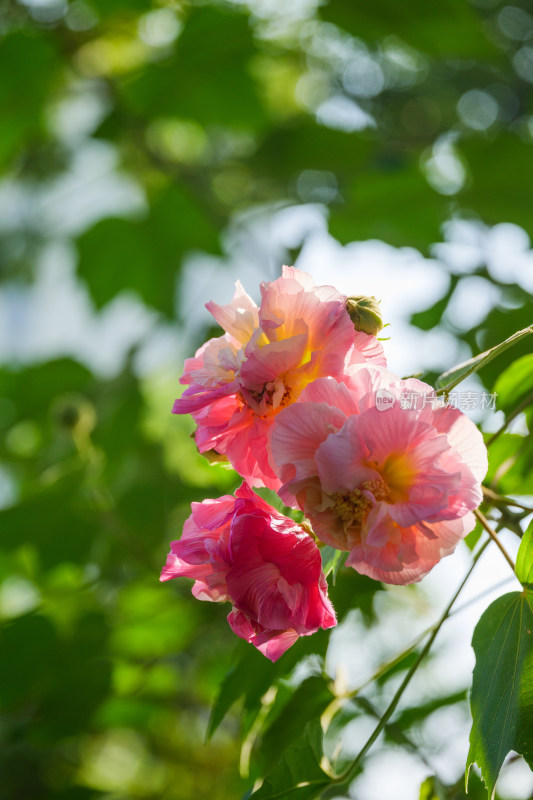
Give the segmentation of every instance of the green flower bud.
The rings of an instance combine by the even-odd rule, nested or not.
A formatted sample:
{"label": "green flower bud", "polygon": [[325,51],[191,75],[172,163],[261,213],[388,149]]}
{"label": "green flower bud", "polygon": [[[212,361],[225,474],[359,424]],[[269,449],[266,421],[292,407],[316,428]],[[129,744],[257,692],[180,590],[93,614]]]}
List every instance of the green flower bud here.
{"label": "green flower bud", "polygon": [[96,412],[91,402],[83,396],[78,394],[69,394],[57,398],[54,404],[53,411],[54,415],[59,426],[71,431],[88,435],[94,428],[96,424]]}
{"label": "green flower bud", "polygon": [[379,306],[380,301],[373,296],[353,296],[347,298],[346,305],[346,309],[351,319],[356,331],[361,331],[371,335],[376,336],[384,326]]}

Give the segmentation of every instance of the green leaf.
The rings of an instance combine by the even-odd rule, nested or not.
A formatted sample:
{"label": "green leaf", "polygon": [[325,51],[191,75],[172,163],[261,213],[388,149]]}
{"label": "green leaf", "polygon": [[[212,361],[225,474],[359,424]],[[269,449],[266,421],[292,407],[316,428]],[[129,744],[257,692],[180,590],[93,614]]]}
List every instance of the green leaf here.
{"label": "green leaf", "polygon": [[176,47],[170,58],[150,64],[136,77],[125,82],[120,89],[124,102],[134,113],[154,117],[173,116],[192,119],[204,125],[222,125],[235,129],[260,127],[267,122],[268,117],[259,97],[258,88],[248,69],[248,64],[255,51],[252,32],[245,14],[224,8],[205,6],[193,9],[177,42]]}
{"label": "green leaf", "polygon": [[[357,240],[381,239],[395,246],[414,246],[424,250],[440,237],[441,226],[450,212],[450,201],[438,193],[429,186],[419,167],[418,160],[394,153],[376,151],[356,173],[345,188],[341,182],[345,172],[341,171],[339,178],[344,204],[332,205],[329,229],[332,235],[344,243]],[[376,208],[380,208],[380,214],[375,213]]]}
{"label": "green leaf", "polygon": [[391,36],[399,37],[409,45],[432,55],[464,56],[471,58],[498,55],[495,46],[484,36],[479,19],[474,9],[459,0],[450,0],[445,4],[428,4],[421,0],[413,0],[408,4],[394,3],[383,0],[369,4],[357,4],[347,0],[333,0],[319,10],[322,18],[339,26],[359,37],[374,42]]}
{"label": "green leaf", "polygon": [[331,692],[322,677],[312,676],[303,682],[295,691],[263,734],[260,749],[260,756],[262,764],[267,772],[273,768],[278,761],[282,753],[301,735],[302,727],[308,722],[319,719],[321,715],[333,699]]}
{"label": "green leaf", "polygon": [[[533,354],[528,354],[512,362],[501,374],[494,386],[494,390],[498,395],[497,400],[498,408],[507,414],[523,402],[533,391]],[[533,396],[531,402],[533,405]]]}
{"label": "green leaf", "polygon": [[419,722],[423,722],[431,714],[440,708],[465,702],[466,698],[466,690],[451,693],[447,695],[428,700],[427,702],[420,702],[416,705],[403,709],[395,720],[393,727],[404,731]]}
{"label": "green leaf", "polygon": [[459,281],[458,276],[451,276],[450,284],[448,290],[445,295],[429,308],[415,313],[411,317],[410,323],[423,330],[429,330],[440,324],[444,313],[447,307],[451,297],[456,288]]}
{"label": "green leaf", "polygon": [[430,776],[424,780],[420,788],[419,800],[446,800],[446,791],[436,776]]}
{"label": "green leaf", "polygon": [[327,545],[321,548],[322,566],[323,571],[326,577],[331,573],[332,575],[332,581],[335,585],[338,572],[347,554],[343,551]]}
{"label": "green leaf", "polygon": [[2,626],[0,633],[0,702],[4,712],[15,706],[36,702],[44,687],[51,681],[51,666],[57,644],[57,636],[55,628],[46,617],[37,614],[23,616]]}
{"label": "green leaf", "polygon": [[239,642],[234,659],[234,664],[223,679],[220,690],[213,707],[207,733],[207,738],[211,737],[230,708],[239,698],[244,698],[244,709],[248,711],[259,708],[263,696],[278,679],[286,675],[304,658],[309,655],[325,655],[329,639],[329,632],[321,629],[311,636],[303,636],[277,661],[273,663],[266,658],[253,646],[244,642]]}
{"label": "green leaf", "polygon": [[0,510],[1,547],[6,550],[15,550],[25,543],[32,545],[38,553],[42,567],[48,569],[62,562],[82,563],[88,559],[95,537],[99,531],[98,520],[91,513],[87,502],[79,493],[81,483],[87,477],[81,469],[57,481],[15,506]]}
{"label": "green leaf", "polygon": [[53,38],[49,37],[47,42],[44,38],[20,31],[6,36],[2,36],[0,50],[0,106],[5,110],[0,131],[0,166],[17,153],[21,154],[21,143],[38,133],[41,125],[41,115],[59,65],[56,54],[50,44]]}
{"label": "green leaf", "polygon": [[508,753],[513,750],[523,755],[529,765],[533,766],[533,595],[530,590],[507,594],[492,603],[482,616],[475,629],[472,642],[476,658],[470,704],[473,721],[470,737],[470,747],[466,768],[467,781],[472,764],[476,762],[480,768],[490,798],[494,797],[496,781],[502,765]]}
{"label": "green leaf", "polygon": [[267,691],[275,676],[275,666],[250,644],[239,643],[236,655],[240,655],[233,667],[229,670],[221,684],[220,690],[213,707],[208,726],[207,735],[208,739],[212,736],[233,704],[244,695],[248,697],[251,704],[259,704],[261,696]]}
{"label": "green leaf", "polygon": [[533,584],[533,522],[531,522],[523,536],[518,552],[516,562],[516,574],[519,581],[524,585]]}
{"label": "green leaf", "polygon": [[322,730],[319,722],[315,721],[305,726],[302,736],[288,748],[279,764],[267,777],[260,788],[250,796],[259,800],[274,800],[278,798],[285,800],[311,800],[319,795],[330,782],[329,778],[320,767],[320,762],[322,758]]}
{"label": "green leaf", "polygon": [[511,222],[521,226],[532,236],[533,232],[532,218],[528,208],[531,185],[533,181],[533,162],[530,143],[514,133],[507,132],[497,137],[473,136],[460,142],[460,149],[470,168],[471,179],[458,196],[461,206],[475,211],[488,225],[501,223],[502,221]]}
{"label": "green leaf", "polygon": [[78,273],[87,283],[92,297],[98,308],[102,307],[124,289],[133,289],[148,304],[170,316],[174,314],[176,277],[180,268],[181,259],[185,252],[195,249],[213,252],[218,251],[218,235],[216,229],[207,217],[199,202],[181,186],[171,186],[161,193],[152,204],[148,215],[145,219],[135,220],[108,218],[100,221],[78,239],[79,262]]}
{"label": "green leaf", "polygon": [[528,327],[515,333],[506,340],[484,352],[456,366],[439,376],[436,383],[438,389],[438,393],[441,394],[449,391],[471,374],[476,372],[510,347],[517,343],[533,332],[533,326]]}

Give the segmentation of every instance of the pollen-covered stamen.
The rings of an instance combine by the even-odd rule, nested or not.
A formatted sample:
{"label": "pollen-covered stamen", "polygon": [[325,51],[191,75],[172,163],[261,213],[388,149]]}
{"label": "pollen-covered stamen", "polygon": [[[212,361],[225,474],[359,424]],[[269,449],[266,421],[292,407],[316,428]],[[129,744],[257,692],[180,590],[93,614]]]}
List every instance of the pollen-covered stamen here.
{"label": "pollen-covered stamen", "polygon": [[290,390],[285,384],[281,378],[276,378],[275,380],[264,384],[261,390],[241,389],[241,396],[246,404],[259,416],[266,416],[279,411],[292,400]]}
{"label": "pollen-covered stamen", "polygon": [[334,502],[334,509],[338,516],[345,525],[345,527],[358,526],[363,523],[372,507],[376,502],[387,501],[390,497],[390,491],[386,484],[380,479],[366,481],[362,483],[360,488],[344,492],[336,492],[329,495]]}

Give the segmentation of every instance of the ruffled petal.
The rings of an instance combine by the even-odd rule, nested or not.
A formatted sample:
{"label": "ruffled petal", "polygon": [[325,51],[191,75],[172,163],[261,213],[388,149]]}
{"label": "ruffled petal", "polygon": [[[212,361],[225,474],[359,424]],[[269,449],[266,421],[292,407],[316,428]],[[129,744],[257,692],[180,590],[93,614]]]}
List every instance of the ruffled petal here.
{"label": "ruffled petal", "polygon": [[206,307],[221,327],[234,337],[241,344],[247,343],[258,326],[258,307],[245,291],[239,281],[237,281],[235,293],[231,303],[222,306],[213,301],[207,302]]}

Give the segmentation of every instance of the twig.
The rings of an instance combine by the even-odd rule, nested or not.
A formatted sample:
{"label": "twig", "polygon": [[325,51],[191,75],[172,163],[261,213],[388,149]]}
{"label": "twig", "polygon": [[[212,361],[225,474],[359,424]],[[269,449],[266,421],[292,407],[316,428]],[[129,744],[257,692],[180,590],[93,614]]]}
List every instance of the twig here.
{"label": "twig", "polygon": [[513,561],[502,544],[494,529],[490,526],[489,522],[479,509],[475,509],[474,514],[482,526],[496,544],[508,562],[514,573],[515,571],[515,565]]}
{"label": "twig", "polygon": [[350,766],[339,776],[331,782],[336,785],[349,783],[365,755],[384,729],[395,710],[404,692],[421,663],[431,648],[434,641],[471,574],[477,562],[487,546],[490,540],[483,544],[474,557],[472,564],[465,577],[440,618],[424,647],[411,667],[371,735]]}
{"label": "twig", "polygon": [[529,513],[533,513],[533,509],[520,503],[509,497],[498,494],[488,487],[482,486],[483,495],[485,500],[498,508],[503,507],[512,506]]}

